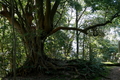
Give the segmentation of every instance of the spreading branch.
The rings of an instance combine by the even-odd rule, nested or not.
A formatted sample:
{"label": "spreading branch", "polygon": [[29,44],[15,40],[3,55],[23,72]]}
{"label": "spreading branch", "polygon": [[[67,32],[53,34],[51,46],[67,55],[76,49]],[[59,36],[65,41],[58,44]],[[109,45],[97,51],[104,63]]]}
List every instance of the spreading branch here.
{"label": "spreading branch", "polygon": [[[14,6],[16,13],[19,18],[18,21],[19,19],[20,26],[23,26],[24,25],[23,22],[24,21],[22,15],[21,17],[21,13],[18,9],[17,3],[18,2],[14,1],[15,2]],[[25,29],[24,28],[24,30],[25,30]]]}
{"label": "spreading branch", "polygon": [[[36,19],[36,23],[39,30],[39,28],[43,29],[44,28],[43,25],[44,21],[42,20],[44,20],[44,16],[43,11],[44,13],[43,8],[44,10],[43,5],[43,0],[36,0],[37,13],[38,15]],[[37,19],[38,19],[38,20],[37,21]]]}
{"label": "spreading branch", "polygon": [[46,33],[49,33],[52,29],[53,26],[50,25],[52,25],[50,17],[51,9],[51,1],[50,0],[46,0],[46,9],[45,16],[44,20],[45,18],[44,23],[44,29]]}
{"label": "spreading branch", "polygon": [[[0,16],[1,15],[7,18],[8,21],[9,19],[9,21],[12,26],[12,19],[11,14],[7,9],[6,5],[4,4],[2,4],[3,9],[4,7],[3,11],[0,12]],[[14,18],[14,26],[18,31],[19,33],[23,34],[25,32],[21,30],[21,27],[18,21]]]}
{"label": "spreading branch", "polygon": [[120,16],[119,13],[115,13],[117,14],[113,15],[111,19],[106,21],[106,22],[99,24],[95,24],[97,25],[90,26],[84,29],[86,31],[90,29],[92,29],[100,26],[104,26],[110,23],[112,23],[113,19],[114,19]]}
{"label": "spreading branch", "polygon": [[30,31],[29,25],[25,12],[22,4],[20,0],[18,0],[20,7],[23,13],[23,15],[25,18],[25,23],[26,27],[25,27],[28,32]]}
{"label": "spreading branch", "polygon": [[85,7],[85,8],[81,14],[78,18],[78,22],[80,20],[85,11],[86,11],[87,7]]}
{"label": "spreading branch", "polygon": [[60,2],[60,0],[56,0],[51,11],[51,20],[53,23],[53,19],[58,7]]}
{"label": "spreading branch", "polygon": [[45,17],[47,20],[50,16],[51,10],[51,1],[50,0],[46,0],[46,10]]}
{"label": "spreading branch", "polygon": [[58,27],[54,29],[50,34],[50,35],[60,30],[76,30],[84,33],[87,34],[87,32],[82,29],[70,27]]}
{"label": "spreading branch", "polygon": [[89,34],[86,32],[90,29],[92,29],[100,26],[104,26],[110,23],[112,23],[113,19],[114,19],[120,16],[119,13],[116,13],[116,14],[112,16],[112,18],[104,23],[98,24],[91,26],[88,27],[84,29],[77,28],[67,27],[58,27],[53,30],[50,34],[50,35],[60,30],[76,30],[84,33],[85,34]]}
{"label": "spreading branch", "polygon": [[65,2],[61,13],[59,12],[58,12],[60,16],[54,27],[55,28],[59,22],[62,17],[62,15],[64,11],[65,7]]}

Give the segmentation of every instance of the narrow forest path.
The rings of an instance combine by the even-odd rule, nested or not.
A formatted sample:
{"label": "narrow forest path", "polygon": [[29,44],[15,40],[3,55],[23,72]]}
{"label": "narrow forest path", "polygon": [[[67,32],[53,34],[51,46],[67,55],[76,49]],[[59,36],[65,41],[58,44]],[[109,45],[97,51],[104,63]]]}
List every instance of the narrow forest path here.
{"label": "narrow forest path", "polygon": [[120,67],[115,67],[117,66],[111,68],[109,73],[107,77],[111,79],[106,79],[102,78],[101,80],[120,80]]}

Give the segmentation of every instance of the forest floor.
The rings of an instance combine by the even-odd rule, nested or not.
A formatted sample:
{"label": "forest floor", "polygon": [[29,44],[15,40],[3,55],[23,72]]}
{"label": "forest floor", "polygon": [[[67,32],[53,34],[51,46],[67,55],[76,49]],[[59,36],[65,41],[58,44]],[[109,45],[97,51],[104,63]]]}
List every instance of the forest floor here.
{"label": "forest floor", "polygon": [[110,70],[108,76],[107,77],[111,79],[106,79],[102,78],[101,80],[120,80],[120,67],[116,66],[113,66]]}
{"label": "forest floor", "polygon": [[[64,76],[64,75],[42,75],[43,74],[33,75],[33,76],[29,76],[29,77],[17,77],[17,80],[85,80],[85,79],[72,79],[72,76],[70,77],[68,73],[65,74],[68,75],[68,76]],[[107,76],[106,77],[110,79],[101,78],[100,80],[120,80],[120,67],[117,66],[110,67],[110,70]],[[13,78],[10,78],[8,79],[7,77],[6,79],[2,79],[2,80],[13,80]],[[96,79],[92,79],[92,80],[96,80]],[[97,80],[99,80],[98,78]],[[68,76],[69,76],[69,77]]]}

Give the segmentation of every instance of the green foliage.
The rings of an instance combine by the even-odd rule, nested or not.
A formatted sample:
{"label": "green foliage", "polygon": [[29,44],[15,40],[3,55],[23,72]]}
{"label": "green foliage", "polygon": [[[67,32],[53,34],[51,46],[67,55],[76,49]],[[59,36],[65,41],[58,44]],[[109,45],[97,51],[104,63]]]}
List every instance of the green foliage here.
{"label": "green foliage", "polygon": [[73,1],[71,0],[68,2],[70,6],[78,11],[81,11],[82,9],[81,3],[80,5],[77,1]]}
{"label": "green foliage", "polygon": [[47,39],[45,43],[45,50],[46,54],[47,54],[51,57],[53,57],[61,59],[63,58],[64,60],[65,56],[63,55],[71,53],[68,51],[68,48],[72,46],[69,46],[70,43],[70,41],[69,37],[66,35],[67,34],[62,31],[59,31],[52,36]]}
{"label": "green foliage", "polygon": [[[13,35],[11,27],[9,23],[8,24],[8,20],[7,22],[4,18],[1,18],[0,29],[0,68],[1,66],[0,70],[0,74],[3,78],[8,72],[9,71],[13,70],[12,69],[13,52]],[[16,55],[16,67],[20,67],[24,62],[26,58],[25,50],[24,48],[24,44],[22,42],[21,37],[20,39],[19,34],[16,34],[16,38],[17,40],[16,45],[17,43],[16,48],[16,52],[17,50]]]}
{"label": "green foliage", "polygon": [[119,0],[84,0],[87,6],[93,7],[92,8],[93,12],[97,10],[104,10],[108,9],[115,10],[119,11],[120,9],[119,10],[120,4],[119,6],[120,2]]}
{"label": "green foliage", "polygon": [[109,59],[112,55],[112,53],[117,53],[117,51],[118,51],[116,46],[113,46],[113,44],[110,44],[112,43],[108,40],[101,40],[103,41],[98,41],[101,46],[100,48],[99,46],[100,52],[100,54],[101,52],[103,56],[102,60],[105,61],[109,60]]}

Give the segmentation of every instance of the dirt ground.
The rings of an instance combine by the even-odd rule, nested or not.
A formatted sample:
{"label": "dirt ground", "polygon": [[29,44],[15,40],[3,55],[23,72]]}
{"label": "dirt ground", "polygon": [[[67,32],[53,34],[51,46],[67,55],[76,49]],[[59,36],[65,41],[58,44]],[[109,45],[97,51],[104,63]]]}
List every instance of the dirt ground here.
{"label": "dirt ground", "polygon": [[[25,78],[21,77],[23,78],[19,77],[17,77],[17,80],[57,80],[55,79],[53,79],[57,77],[57,79],[58,80],[71,80],[71,78],[66,78],[68,77],[64,78],[64,79],[58,76],[49,76],[40,75],[39,77]],[[105,76],[108,78],[110,79],[101,78],[103,79],[100,80],[120,80],[120,67],[115,67],[117,66],[113,67],[112,67],[109,72],[108,76]],[[14,80],[11,78],[9,79],[1,79],[4,80]],[[72,78],[72,80],[73,80],[73,79]]]}
{"label": "dirt ground", "polygon": [[[40,75],[26,77],[16,77],[16,80],[71,80],[71,78],[65,77],[63,75],[63,77],[56,75],[52,76],[51,74],[51,76],[39,74]],[[13,80],[13,76],[12,78],[10,77],[2,79],[3,80]]]}
{"label": "dirt ground", "polygon": [[112,67],[110,71],[108,76],[107,77],[111,79],[106,79],[102,78],[101,80],[120,80],[120,67]]}

